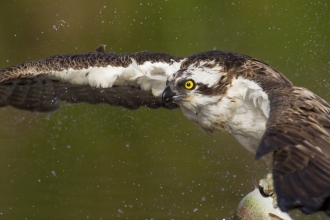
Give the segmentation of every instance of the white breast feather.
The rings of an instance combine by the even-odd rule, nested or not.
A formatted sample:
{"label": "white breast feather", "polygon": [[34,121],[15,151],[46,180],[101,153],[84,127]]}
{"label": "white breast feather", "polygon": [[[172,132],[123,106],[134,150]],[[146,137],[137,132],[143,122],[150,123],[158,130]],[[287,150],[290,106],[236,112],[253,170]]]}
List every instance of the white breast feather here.
{"label": "white breast feather", "polygon": [[228,118],[228,124],[230,128],[232,135],[246,148],[253,153],[255,153],[258,145],[265,131],[267,121],[269,116],[270,106],[268,95],[262,91],[261,87],[256,83],[252,81],[243,78],[243,77],[239,77],[233,80],[231,86],[228,90],[226,95],[226,99],[235,100],[235,105],[231,105],[232,111],[231,118]]}
{"label": "white breast feather", "polygon": [[268,95],[264,92],[262,90],[260,86],[256,83],[252,81],[239,77],[238,79],[233,82],[234,83],[235,83],[238,88],[237,89],[238,91],[241,90],[241,94],[243,98],[243,100],[253,100],[254,105],[257,109],[259,107],[267,118],[269,117],[270,106],[269,104]]}
{"label": "white breast feather", "polygon": [[101,67],[91,67],[84,69],[77,70],[70,68],[66,70],[53,72],[49,74],[54,77],[53,78],[79,85],[89,85],[93,87],[102,88],[108,88],[114,85],[125,85],[140,86],[142,90],[151,91],[154,96],[161,96],[162,92],[165,88],[166,81],[168,76],[179,70],[182,61],[178,62],[172,61],[174,63],[170,64],[163,62],[153,62],[147,61],[140,65],[132,58],[132,63],[127,67],[115,67],[111,66]]}

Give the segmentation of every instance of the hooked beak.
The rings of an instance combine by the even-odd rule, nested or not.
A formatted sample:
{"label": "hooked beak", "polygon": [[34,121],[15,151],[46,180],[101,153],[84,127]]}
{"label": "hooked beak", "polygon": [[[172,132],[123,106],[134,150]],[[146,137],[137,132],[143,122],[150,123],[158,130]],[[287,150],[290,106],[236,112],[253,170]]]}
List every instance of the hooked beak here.
{"label": "hooked beak", "polygon": [[169,102],[171,102],[175,101],[179,98],[183,96],[182,94],[178,94],[171,89],[170,86],[167,86],[163,92],[162,95],[162,102],[165,104]]}

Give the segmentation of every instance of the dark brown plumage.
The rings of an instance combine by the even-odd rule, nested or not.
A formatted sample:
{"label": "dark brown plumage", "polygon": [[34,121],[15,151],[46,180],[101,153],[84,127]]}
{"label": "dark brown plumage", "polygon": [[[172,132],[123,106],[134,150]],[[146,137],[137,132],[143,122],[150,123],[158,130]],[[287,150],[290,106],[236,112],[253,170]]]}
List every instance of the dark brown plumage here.
{"label": "dark brown plumage", "polygon": [[269,95],[271,107],[270,117],[267,123],[267,127],[258,149],[257,154],[257,159],[269,153],[274,152],[273,171],[275,190],[279,199],[278,203],[282,210],[286,211],[295,208],[300,208],[307,213],[312,213],[321,209],[326,210],[328,215],[330,215],[328,203],[330,192],[330,105],[320,98],[306,89],[292,86],[280,86],[273,89]]}

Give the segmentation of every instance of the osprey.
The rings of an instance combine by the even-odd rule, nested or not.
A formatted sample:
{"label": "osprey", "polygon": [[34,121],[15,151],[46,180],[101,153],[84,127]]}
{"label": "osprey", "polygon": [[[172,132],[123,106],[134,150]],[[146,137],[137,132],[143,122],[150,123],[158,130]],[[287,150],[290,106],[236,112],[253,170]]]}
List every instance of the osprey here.
{"label": "osprey", "polygon": [[91,53],[72,55],[57,55],[37,61],[27,62],[0,70],[0,107],[9,106],[29,111],[48,112],[59,109],[60,100],[72,103],[85,102],[94,104],[102,103],[134,109],[143,106],[154,108],[162,107],[168,109],[181,108],[185,116],[209,134],[222,130],[232,135],[249,151],[266,161],[269,173],[266,179],[260,182],[264,192],[270,194],[274,187],[277,197],[278,206],[284,211],[298,208],[308,214],[323,210],[330,216],[330,105],[325,101],[307,89],[294,86],[286,77],[264,62],[245,55],[222,51],[213,51],[198,53],[185,58],[181,58],[162,53],[141,52],[130,54],[105,53],[103,44]]}

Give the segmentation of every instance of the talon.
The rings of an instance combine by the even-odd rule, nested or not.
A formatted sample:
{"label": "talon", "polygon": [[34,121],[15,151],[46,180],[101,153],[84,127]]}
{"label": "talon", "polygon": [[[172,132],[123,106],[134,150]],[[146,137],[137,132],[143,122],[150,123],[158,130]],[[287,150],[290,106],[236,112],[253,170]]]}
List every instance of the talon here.
{"label": "talon", "polygon": [[259,190],[261,194],[268,197],[272,197],[272,203],[274,208],[276,208],[278,207],[277,200],[277,196],[274,190],[273,179],[272,174],[267,174],[266,178],[259,181]]}
{"label": "talon", "polygon": [[274,193],[273,179],[272,174],[267,174],[267,175],[266,179],[261,179],[259,182],[259,187],[261,191],[261,193],[267,196],[272,196]]}

